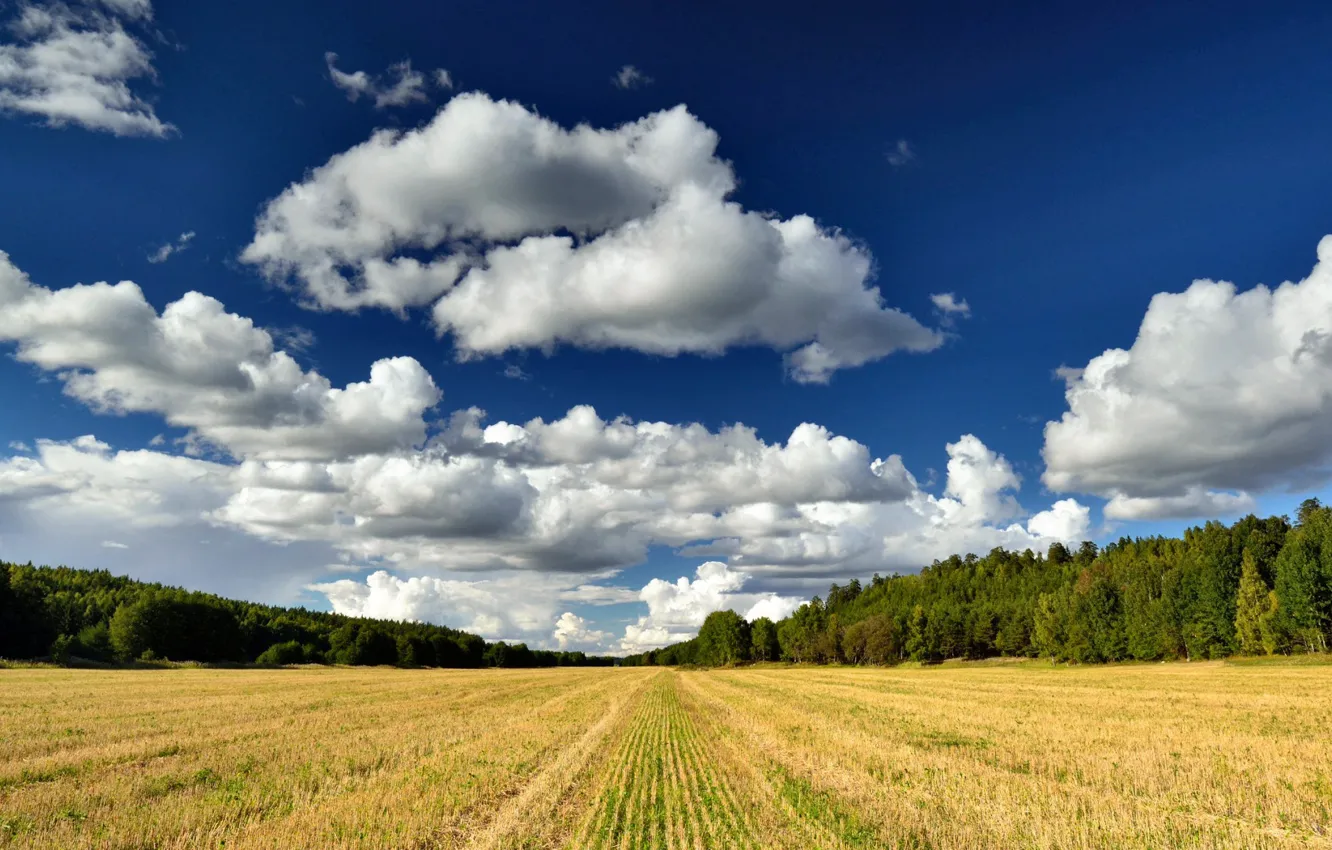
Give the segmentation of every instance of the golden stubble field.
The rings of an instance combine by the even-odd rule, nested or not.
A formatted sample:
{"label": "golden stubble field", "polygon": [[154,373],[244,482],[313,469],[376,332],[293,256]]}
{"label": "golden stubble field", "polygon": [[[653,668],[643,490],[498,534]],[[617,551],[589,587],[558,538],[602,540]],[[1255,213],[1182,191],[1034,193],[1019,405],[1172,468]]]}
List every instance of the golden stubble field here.
{"label": "golden stubble field", "polygon": [[1085,668],[1018,664],[925,669],[767,668],[686,672],[650,668],[505,671],[355,669],[92,671],[0,669],[0,848],[360,848],[1051,847],[1332,847],[1332,667],[1217,663]]}

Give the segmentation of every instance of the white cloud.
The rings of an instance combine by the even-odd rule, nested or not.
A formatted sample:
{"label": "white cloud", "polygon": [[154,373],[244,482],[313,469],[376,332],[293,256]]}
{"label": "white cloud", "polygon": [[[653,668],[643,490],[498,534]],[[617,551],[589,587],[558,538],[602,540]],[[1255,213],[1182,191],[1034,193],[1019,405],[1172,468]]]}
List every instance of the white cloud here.
{"label": "white cloud", "polygon": [[958,299],[953,292],[932,294],[930,297],[934,307],[947,317],[966,318],[970,316],[971,309],[965,299]]}
{"label": "white cloud", "polygon": [[1079,541],[1085,538],[1090,527],[1090,509],[1070,498],[1057,501],[1048,509],[1032,516],[1027,523],[1028,532],[1035,536],[1068,543]]}
{"label": "white cloud", "polygon": [[1005,458],[991,451],[971,434],[945,446],[950,456],[944,497],[938,498],[918,488],[911,478],[912,490],[903,500],[864,503],[824,502],[802,504],[788,510],[759,506],[731,510],[721,518],[734,534],[685,549],[686,554],[726,556],[732,565],[769,581],[793,583],[809,589],[817,578],[867,574],[887,570],[911,570],[953,553],[984,552],[999,546],[1018,551],[1029,548],[1042,553],[1054,542],[1074,543],[1084,538],[1089,528],[1089,510],[1070,498],[1030,517],[1025,525],[1014,520],[1023,513],[1012,494],[1021,484]]}
{"label": "white cloud", "polygon": [[364,583],[350,579],[312,585],[311,589],[326,594],[336,613],[393,620],[443,623],[494,639],[529,639],[536,635],[549,636],[558,609],[553,588],[559,586],[543,577],[504,575],[478,580],[447,579],[429,576],[397,577],[381,569],[368,576]]}
{"label": "white cloud", "polygon": [[[459,624],[494,637],[516,635],[544,641],[568,604],[617,604],[627,600],[626,588],[600,584],[662,545],[717,559],[692,582],[651,584],[638,594],[650,611],[625,646],[671,641],[717,602],[772,616],[797,597],[773,596],[777,587],[806,593],[810,583],[887,569],[911,569],[948,554],[1002,546],[1043,550],[1055,539],[1073,541],[1087,529],[1087,509],[1068,499],[1020,524],[1019,479],[1006,460],[969,434],[950,444],[947,480],[942,498],[923,491],[896,455],[875,459],[864,445],[811,423],[798,425],[785,441],[769,442],[741,423],[715,430],[693,423],[606,421],[589,406],[572,407],[561,419],[487,423],[481,410],[461,410],[436,427],[424,420],[441,395],[427,372],[410,357],[378,361],[368,382],[337,388],[274,348],[271,334],[196,292],[157,312],[133,283],[80,285],[54,291],[37,287],[0,254],[0,339],[17,342],[17,358],[59,375],[69,395],[102,412],[154,412],[188,433],[178,441],[188,452],[209,445],[225,448],[235,461],[208,461],[150,450],[117,452],[90,436],[66,443],[39,440],[36,458],[18,454],[0,462],[0,497],[4,513],[68,525],[148,552],[128,531],[150,528],[190,530],[193,546],[207,523],[313,552],[337,552],[347,569],[376,569],[367,584],[347,580],[320,586],[341,609]],[[386,568],[420,575],[393,577]],[[746,576],[756,591],[741,592]]]}
{"label": "white cloud", "polygon": [[[335,65],[337,54],[328,51],[325,55],[326,66],[331,80],[336,87],[346,92],[349,100],[353,102],[362,97],[373,100],[375,108],[403,107],[415,103],[428,101],[426,76],[422,73],[412,69],[410,59],[390,65],[384,75],[372,76],[363,71],[349,73],[339,70]],[[441,69],[434,72],[433,78],[437,85],[446,88],[452,87],[448,72]]]}
{"label": "white cloud", "polygon": [[305,327],[292,325],[285,327],[271,327],[266,329],[276,344],[285,350],[299,354],[306,354],[317,344],[317,338],[313,331]]}
{"label": "white cloud", "polygon": [[624,65],[612,78],[612,83],[617,87],[625,90],[637,88],[651,84],[654,79],[646,75],[633,65]]}
{"label": "white cloud", "polygon": [[9,444],[9,448],[14,451],[22,453],[27,453],[31,451],[31,447],[26,443],[22,441],[11,441]]}
{"label": "white cloud", "polygon": [[251,463],[241,467],[241,488],[215,518],[274,539],[320,539],[334,542],[361,557],[387,558],[408,567],[537,569],[573,572],[623,567],[641,560],[653,541],[675,545],[734,532],[741,524],[724,513],[751,504],[793,505],[813,501],[857,502],[905,499],[913,485],[899,458],[871,459],[865,446],[812,425],[798,426],[785,444],[768,444],[743,425],[712,432],[698,425],[601,420],[590,407],[578,407],[551,423],[537,418],[523,425],[500,422],[485,427],[480,411],[460,411],[427,450],[396,456],[370,455],[335,463]]}
{"label": "white cloud", "polygon": [[442,89],[451,90],[456,86],[449,71],[441,68],[435,70],[433,75],[435,84]]}
{"label": "white cloud", "polygon": [[1250,494],[1242,492],[1234,493],[1204,489],[1200,487],[1190,487],[1182,494],[1170,496],[1144,497],[1134,497],[1118,493],[1109,500],[1104,509],[1105,516],[1110,519],[1134,520],[1139,519],[1188,519],[1198,517],[1236,516],[1252,512],[1256,507],[1256,502]]}
{"label": "white cloud", "polygon": [[916,159],[916,154],[909,142],[905,139],[899,139],[893,148],[888,151],[886,158],[891,166],[898,167],[905,166]]}
{"label": "white cloud", "polygon": [[966,434],[955,443],[945,446],[949,455],[945,495],[953,498],[944,501],[954,517],[963,517],[976,522],[1008,520],[1022,512],[1012,492],[1020,486],[1020,480],[1006,459],[989,449],[974,435]]}
{"label": "white cloud", "polygon": [[787,365],[796,381],[825,382],[835,370],[874,361],[897,351],[929,351],[942,344],[943,336],[886,304],[872,281],[873,261],[860,244],[801,215],[786,220],[746,210],[727,199],[737,184],[730,164],[716,157],[717,135],[681,106],[613,129],[562,128],[519,105],[473,93],[455,96],[427,126],[406,132],[381,130],[366,142],[334,157],[268,204],[242,257],[276,281],[294,280],[311,308],[351,310],[373,306],[397,312],[430,304],[437,331],[450,334],[460,358],[566,344],[589,349],[628,348],[656,354],[718,354],[734,346],[761,345],[787,353]]}
{"label": "white cloud", "polygon": [[638,592],[626,587],[584,584],[560,592],[559,599],[563,601],[576,602],[583,604],[598,606],[619,604],[635,602],[639,600]]}
{"label": "white cloud", "polygon": [[605,642],[612,636],[608,632],[592,629],[587,620],[570,612],[564,612],[557,621],[551,637],[556,648],[562,651],[571,651],[578,650],[595,652],[603,650]]}
{"label": "white cloud", "polygon": [[123,20],[145,21],[151,18],[151,4],[145,0],[103,0],[103,9],[91,4],[73,5],[57,2],[42,4],[20,3],[18,17],[7,26],[14,41],[0,44],[0,111],[39,117],[52,127],[75,125],[120,136],[166,136],[176,129],[158,118],[152,105],[130,89],[131,81],[156,78],[151,54],[141,39],[126,31]]}
{"label": "white cloud", "polygon": [[439,401],[439,392],[428,373],[412,358],[385,359],[372,364],[369,381],[336,389],[319,373],[304,370],[287,354],[274,348],[272,337],[248,319],[226,312],[220,302],[192,291],[157,314],[134,283],[78,285],[53,291],[32,284],[0,251],[0,340],[18,343],[17,358],[58,374],[67,394],[102,412],[157,412],[174,426],[191,429],[193,436],[241,456],[323,458],[367,453],[420,443],[425,437],[424,413]]}
{"label": "white cloud", "polygon": [[16,456],[0,459],[0,502],[27,505],[47,516],[77,523],[99,521],[123,528],[159,528],[199,521],[206,512],[222,506],[232,490],[230,466],[145,450],[112,452],[111,447],[90,435],[64,442],[39,440],[35,457]]}
{"label": "white cloud", "polygon": [[1061,368],[1069,410],[1045,428],[1045,484],[1054,491],[1095,493],[1107,498],[1106,517],[1126,519],[1231,515],[1252,509],[1254,493],[1279,488],[1308,488],[1326,481],[1332,466],[1332,246],[1331,235],[1318,244],[1318,264],[1304,281],[1240,291],[1231,283],[1198,280],[1182,293],[1160,293],[1153,297],[1131,349],[1109,349],[1080,369]]}
{"label": "white cloud", "polygon": [[109,568],[139,578],[277,604],[309,603],[302,590],[334,556],[325,548],[303,542],[276,547],[244,533],[210,525],[205,516],[223,504],[235,488],[234,467],[151,451],[116,451],[90,435],[67,441],[39,441],[35,457],[0,457],[0,560]]}
{"label": "white cloud", "polygon": [[692,638],[709,613],[721,610],[734,610],[748,620],[763,616],[778,619],[796,609],[804,600],[798,597],[782,597],[775,594],[740,593],[750,577],[720,562],[712,561],[701,564],[697,569],[694,581],[682,576],[674,583],[654,578],[640,591],[640,598],[648,605],[648,614],[626,627],[625,636],[620,642],[621,651],[632,653],[660,647]]}
{"label": "white cloud", "polygon": [[147,259],[150,263],[157,264],[163,263],[173,255],[186,249],[196,234],[192,231],[182,233],[174,242],[167,242],[150,254]]}

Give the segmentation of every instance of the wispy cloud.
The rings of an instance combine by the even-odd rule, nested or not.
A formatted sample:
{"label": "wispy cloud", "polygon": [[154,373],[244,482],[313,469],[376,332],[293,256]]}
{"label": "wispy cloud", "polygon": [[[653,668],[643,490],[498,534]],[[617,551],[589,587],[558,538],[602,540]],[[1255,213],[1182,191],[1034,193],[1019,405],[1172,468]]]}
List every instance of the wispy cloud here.
{"label": "wispy cloud", "polygon": [[899,139],[894,147],[886,153],[886,157],[891,166],[898,167],[905,166],[916,159],[916,154],[909,142],[905,139]]}
{"label": "wispy cloud", "polygon": [[[363,96],[373,100],[375,108],[399,107],[430,100],[427,91],[428,83],[425,74],[412,68],[410,59],[390,65],[383,75],[371,75],[364,71],[345,72],[336,67],[337,53],[327,52],[325,58],[327,69],[331,80],[336,87],[346,92],[348,100],[354,102]],[[450,90],[454,84],[448,70],[436,69],[431,76],[433,83],[440,88]]]}
{"label": "wispy cloud", "polygon": [[625,90],[637,88],[648,85],[654,82],[653,78],[645,74],[633,65],[624,65],[612,79],[613,84],[618,88]]}
{"label": "wispy cloud", "polygon": [[971,314],[971,308],[967,301],[958,297],[952,292],[931,294],[930,298],[939,316],[941,326],[946,329],[952,328],[958,320],[970,318]]}
{"label": "wispy cloud", "polygon": [[305,354],[317,344],[317,338],[313,331],[301,326],[292,326],[266,329],[280,347],[294,353]]}
{"label": "wispy cloud", "polygon": [[106,540],[101,543],[102,548],[115,549],[127,549],[130,547],[126,544],[111,540]]}
{"label": "wispy cloud", "polygon": [[150,263],[157,264],[163,263],[173,255],[186,249],[195,236],[195,232],[191,231],[182,234],[173,242],[169,242],[161,246],[146,258]]}

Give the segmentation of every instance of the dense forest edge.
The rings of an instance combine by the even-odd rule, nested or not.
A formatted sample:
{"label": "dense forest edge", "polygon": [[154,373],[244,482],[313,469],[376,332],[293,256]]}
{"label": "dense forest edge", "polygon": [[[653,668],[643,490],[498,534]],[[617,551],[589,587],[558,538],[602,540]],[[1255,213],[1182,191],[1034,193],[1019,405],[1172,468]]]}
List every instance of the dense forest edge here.
{"label": "dense forest edge", "polygon": [[464,668],[641,665],[725,665],[758,661],[891,665],[906,662],[932,663],[950,659],[1037,658],[1079,663],[1212,659],[1235,656],[1325,653],[1332,635],[1332,509],[1308,498],[1295,518],[1247,516],[1230,526],[1214,521],[1172,537],[1123,538],[1102,548],[1085,541],[1076,551],[1055,543],[1046,555],[995,549],[985,556],[953,556],[914,573],[836,584],[777,623],[764,617],[749,622],[732,610],[711,613],[693,640],[619,659],[487,641],[476,635],[438,625],[370,619],[238,601],[94,571],[0,563],[0,658],[115,664],[187,661],[220,664],[286,665],[300,663]]}
{"label": "dense forest edge", "polygon": [[351,617],[325,612],[262,605],[115,576],[108,572],[0,563],[0,658],[48,660],[57,664],[151,665],[167,662],[278,665],[301,663],[455,668],[512,667],[611,666],[617,659],[570,652],[532,649],[522,643],[487,642],[477,635],[437,625]]}
{"label": "dense forest edge", "polygon": [[1215,521],[1187,529],[1181,537],[1123,538],[1102,548],[1085,541],[1076,551],[1055,543],[1046,555],[997,549],[984,556],[952,556],[911,575],[874,576],[865,586],[858,580],[830,587],[826,598],[816,597],[779,622],[760,617],[749,623],[733,610],[712,613],[693,640],[621,659],[626,665],[718,665],[781,660],[808,663],[891,664],[1000,657],[1039,658],[1076,663],[1216,659],[1224,657],[1326,652],[1332,635],[1332,510],[1309,498],[1301,505],[1297,518],[1247,516],[1230,526]]}

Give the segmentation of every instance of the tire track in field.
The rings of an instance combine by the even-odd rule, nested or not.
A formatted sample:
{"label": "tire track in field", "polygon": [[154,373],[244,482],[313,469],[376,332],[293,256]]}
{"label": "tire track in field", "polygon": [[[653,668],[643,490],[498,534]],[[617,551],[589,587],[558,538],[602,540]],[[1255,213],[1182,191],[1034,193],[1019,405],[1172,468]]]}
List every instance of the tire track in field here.
{"label": "tire track in field", "polygon": [[632,848],[665,848],[669,850],[701,850],[712,847],[759,848],[751,821],[729,775],[718,767],[712,748],[680,696],[677,673],[663,672],[654,677],[610,762],[613,766],[582,826],[566,846],[572,850],[628,850]]}
{"label": "tire track in field", "polygon": [[930,846],[916,841],[913,836],[900,836],[890,841],[873,825],[865,822],[853,804],[828,788],[815,786],[806,776],[802,765],[786,763],[776,755],[781,749],[754,724],[752,717],[699,685],[699,679],[691,676],[683,685],[685,692],[700,703],[706,703],[706,715],[715,724],[713,738],[739,772],[747,773],[751,786],[762,789],[762,796],[775,803],[780,816],[774,820],[768,812],[757,812],[760,832],[766,836],[781,836],[770,845],[805,848],[863,848],[873,850],[880,848]]}
{"label": "tire track in field", "polygon": [[499,850],[503,848],[536,846],[532,840],[544,828],[553,828],[552,818],[559,806],[560,801],[592,760],[598,748],[623,720],[628,710],[640,702],[649,680],[644,679],[609,706],[607,712],[572,745],[533,777],[517,795],[507,800],[484,829],[473,835],[466,845],[469,850]]}

